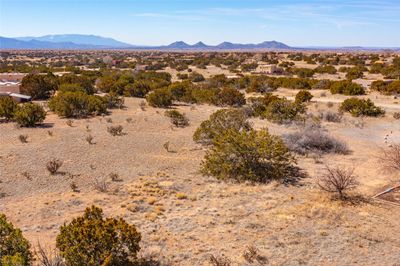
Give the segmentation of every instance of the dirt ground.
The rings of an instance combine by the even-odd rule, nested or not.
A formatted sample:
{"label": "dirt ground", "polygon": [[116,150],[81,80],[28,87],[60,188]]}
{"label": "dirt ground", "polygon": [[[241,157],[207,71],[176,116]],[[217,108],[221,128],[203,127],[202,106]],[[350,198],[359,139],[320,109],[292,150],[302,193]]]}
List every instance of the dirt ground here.
{"label": "dirt ground", "polygon": [[[175,106],[180,111],[184,111],[190,120],[190,126],[182,129],[172,128],[162,109],[148,108],[143,112],[139,106],[141,99],[125,98],[126,110],[113,110],[110,116],[73,121],[72,127],[68,126],[65,119],[49,114],[43,127],[32,129],[25,128],[17,129],[13,123],[0,124],[0,191],[4,197],[0,198],[0,208],[34,245],[39,241],[43,244],[53,247],[60,225],[83,213],[84,208],[93,204],[102,207],[107,216],[120,217],[137,226],[142,234],[142,249],[144,254],[153,254],[173,265],[208,265],[209,255],[223,254],[232,260],[233,265],[247,265],[242,255],[247,245],[255,245],[270,265],[400,265],[400,236],[399,207],[373,202],[351,205],[332,200],[317,188],[316,181],[325,164],[354,166],[361,185],[357,192],[367,198],[377,193],[385,186],[399,178],[381,173],[376,159],[379,149],[387,145],[385,138],[388,133],[390,142],[400,141],[400,123],[388,115],[383,118],[357,119],[346,116],[342,123],[322,123],[328,132],[348,144],[352,152],[348,155],[328,155],[317,159],[313,157],[298,157],[299,166],[309,175],[297,186],[286,186],[273,183],[265,185],[250,185],[225,183],[199,174],[198,170],[205,151],[191,140],[194,130],[218,108],[209,105]],[[255,128],[267,127],[274,134],[283,134],[296,130],[296,126],[280,126],[258,119],[252,121]],[[52,157],[64,161],[59,174],[52,176],[46,171],[46,164]],[[126,134],[118,137],[111,136],[107,131],[109,125],[122,125]],[[328,109],[325,103],[311,103],[309,108],[315,112]],[[95,190],[95,180],[107,182],[107,192]],[[84,139],[89,134],[93,135],[95,144],[89,145]],[[21,143],[17,137],[22,134],[28,135],[28,143]],[[109,173],[117,173],[121,181],[112,182]],[[73,192],[69,185],[73,182],[77,185],[79,192]],[[170,152],[166,151],[163,145],[170,142]],[[332,111],[338,107],[334,104]]]}

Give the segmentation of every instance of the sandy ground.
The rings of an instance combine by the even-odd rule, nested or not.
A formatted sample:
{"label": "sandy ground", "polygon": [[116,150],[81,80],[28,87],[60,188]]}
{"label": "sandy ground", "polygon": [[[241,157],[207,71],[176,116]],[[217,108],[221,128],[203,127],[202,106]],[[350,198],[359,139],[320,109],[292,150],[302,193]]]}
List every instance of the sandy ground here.
{"label": "sandy ground", "polygon": [[[0,199],[0,212],[5,213],[34,245],[39,241],[49,246],[53,246],[60,225],[81,214],[86,206],[93,204],[102,207],[108,216],[121,217],[136,225],[142,234],[143,253],[155,253],[173,265],[207,265],[210,254],[224,254],[231,259],[234,265],[248,265],[241,256],[247,245],[255,245],[271,265],[400,265],[399,207],[372,202],[355,205],[348,205],[333,201],[316,187],[316,180],[323,168],[323,164],[355,166],[361,185],[357,192],[368,198],[396,179],[380,172],[376,157],[379,149],[385,145],[384,138],[391,130],[390,141],[400,141],[400,123],[391,117],[362,119],[363,127],[357,126],[360,120],[346,116],[342,123],[324,123],[325,128],[333,135],[347,142],[352,152],[350,155],[330,155],[321,157],[322,164],[312,157],[299,159],[299,166],[310,175],[303,180],[301,186],[284,186],[273,183],[265,185],[252,185],[224,183],[198,173],[199,165],[204,155],[204,150],[192,141],[192,134],[199,124],[218,108],[211,106],[176,106],[190,118],[190,126],[183,129],[172,128],[162,109],[147,108],[144,112],[138,107],[142,99],[126,98],[126,110],[116,110],[108,117],[98,117],[74,121],[72,127],[68,126],[65,119],[60,119],[49,113],[44,127],[32,129],[16,129],[14,123],[0,124],[0,191],[6,195]],[[283,134],[296,130],[296,126],[278,126],[259,119],[252,121],[256,128],[268,127],[273,134]],[[63,161],[60,174],[50,176],[45,167],[50,158],[57,158]],[[107,127],[111,125],[123,125],[126,136],[114,137],[108,134]],[[95,189],[93,184],[95,179],[107,181],[108,192],[101,192]],[[329,109],[324,103],[309,105],[314,112]],[[123,181],[113,183],[108,176],[112,172],[117,173]],[[23,144],[17,139],[20,134],[28,134],[28,143]],[[95,145],[89,145],[84,139],[90,133],[94,138]],[[71,192],[70,183],[75,182],[81,192]],[[168,152],[162,146],[168,140],[172,151]],[[105,119],[112,118],[112,124]],[[337,103],[331,109],[337,109]]]}

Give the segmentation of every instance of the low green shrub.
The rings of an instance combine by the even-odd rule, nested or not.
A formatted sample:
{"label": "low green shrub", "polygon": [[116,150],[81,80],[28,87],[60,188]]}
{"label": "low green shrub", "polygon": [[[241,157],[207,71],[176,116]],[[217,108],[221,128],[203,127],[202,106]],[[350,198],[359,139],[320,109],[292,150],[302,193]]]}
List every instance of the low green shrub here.
{"label": "low green shrub", "polygon": [[245,104],[246,100],[243,94],[236,89],[228,87],[225,87],[220,90],[217,94],[213,101],[215,105],[220,106],[228,106],[239,107]]}
{"label": "low green shrub", "polygon": [[31,96],[33,100],[46,99],[50,97],[52,93],[58,88],[57,79],[51,72],[47,75],[33,74],[29,74],[24,77],[21,82],[20,89],[20,93]]}
{"label": "low green shrub", "polygon": [[124,88],[124,94],[127,96],[143,98],[151,91],[151,83],[152,82],[139,80],[140,81],[135,81],[135,82],[131,84],[127,84]]}
{"label": "low green shrub", "polygon": [[352,67],[354,68],[350,68],[347,70],[346,77],[349,81],[350,80],[361,78],[364,76],[363,73],[364,68],[356,67]]}
{"label": "low green shrub", "polygon": [[0,118],[4,118],[6,121],[10,121],[14,116],[14,114],[17,108],[17,105],[11,97],[0,97]]}
{"label": "low green shrub", "polygon": [[103,99],[106,104],[107,108],[111,109],[115,109],[116,108],[120,109],[124,107],[124,98],[120,96],[114,92],[110,92],[103,97]]}
{"label": "low green shrub", "polygon": [[240,131],[247,131],[251,129],[251,124],[247,121],[247,117],[243,111],[239,109],[222,109],[224,110],[219,110],[212,114],[209,119],[202,122],[195,132],[193,136],[193,140],[197,143],[205,145],[209,145],[213,143],[214,138],[221,134],[230,129],[234,129]]}
{"label": "low green shrub", "polygon": [[104,218],[102,209],[93,206],[86,209],[83,216],[75,218],[69,223],[61,226],[59,234],[56,239],[56,245],[60,252],[60,254],[65,260],[68,265],[86,265],[90,266],[105,265],[138,265],[137,261],[138,259],[137,254],[140,249],[139,243],[142,237],[134,225],[130,225],[122,218],[117,219],[113,218]]}
{"label": "low green shrub", "polygon": [[328,80],[320,80],[312,86],[312,89],[315,90],[330,90],[332,83],[332,81]]}
{"label": "low green shrub", "polygon": [[206,175],[215,177],[222,180],[231,180],[241,182],[245,181],[266,183],[272,180],[287,180],[291,179],[297,175],[294,156],[291,153],[281,138],[277,136],[270,135],[267,130],[263,130],[257,131],[252,129],[247,131],[243,130],[241,131],[230,129],[220,134],[214,139],[212,148],[206,154],[201,166],[201,172]]}
{"label": "low green shrub", "polygon": [[12,266],[17,265],[26,266],[31,265],[32,261],[32,254],[30,250],[30,245],[28,241],[24,238],[20,229],[14,227],[12,223],[8,221],[5,215],[0,213],[0,265],[8,266]]}
{"label": "low green shrub", "polygon": [[354,95],[364,95],[365,93],[365,89],[360,85],[347,80],[345,81],[339,81],[333,82],[330,88],[331,93],[334,94]]}
{"label": "low green shrub", "polygon": [[339,109],[340,111],[345,112],[349,112],[351,115],[356,117],[361,116],[371,116],[375,117],[384,115],[385,111],[382,108],[375,106],[373,102],[369,99],[360,99],[356,98],[352,98],[346,99],[341,105]]}
{"label": "low green shrub", "polygon": [[96,95],[89,95],[85,93],[81,92],[67,92],[63,93],[59,93],[55,96],[51,98],[48,105],[51,111],[55,112],[58,116],[69,118],[82,118],[86,117],[90,115],[98,115],[107,113],[107,101],[101,97]]}
{"label": "low green shrub", "polygon": [[334,66],[330,65],[321,65],[314,69],[315,72],[317,73],[321,73],[336,74],[337,72],[336,68]]}
{"label": "low green shrub", "polygon": [[371,83],[371,90],[374,90],[386,95],[393,95],[400,94],[400,80],[392,81],[386,81],[378,80]]}
{"label": "low green shrub", "polygon": [[26,104],[19,105],[16,110],[14,114],[14,118],[15,120],[20,126],[25,127],[34,127],[38,124],[42,123],[46,117],[46,113],[42,106],[32,103],[24,103]]}
{"label": "low green shrub", "polygon": [[214,103],[216,98],[219,91],[219,89],[211,88],[205,88],[199,87],[201,88],[193,88],[192,92],[191,90],[191,95],[196,103],[203,104],[207,103],[210,104]]}
{"label": "low green shrub", "polygon": [[195,72],[192,72],[191,74],[190,72],[189,79],[190,80],[193,82],[200,82],[205,81],[205,79],[203,75],[199,73]]}
{"label": "low green shrub", "polygon": [[172,124],[177,127],[185,127],[189,125],[189,119],[183,114],[176,110],[169,110],[165,111],[165,116],[169,117],[171,121]]}
{"label": "low green shrub", "polygon": [[298,103],[302,103],[309,102],[313,97],[313,96],[310,92],[305,90],[302,90],[298,92],[295,97],[295,102]]}
{"label": "low green shrub", "polygon": [[272,101],[267,106],[263,116],[272,122],[281,124],[303,119],[303,115],[306,111],[305,105],[300,103],[292,102],[284,98],[280,98],[280,99]]}
{"label": "low green shrub", "polygon": [[146,99],[149,105],[155,107],[163,108],[167,108],[171,106],[172,104],[173,99],[172,95],[169,91],[168,88],[161,88],[163,89],[159,89],[155,90],[147,95]]}

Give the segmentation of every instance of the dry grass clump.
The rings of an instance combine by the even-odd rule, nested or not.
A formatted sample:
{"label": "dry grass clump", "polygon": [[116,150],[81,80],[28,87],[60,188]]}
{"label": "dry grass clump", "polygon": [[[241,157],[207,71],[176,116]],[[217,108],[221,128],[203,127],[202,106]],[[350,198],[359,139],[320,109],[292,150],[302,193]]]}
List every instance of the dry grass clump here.
{"label": "dry grass clump", "polygon": [[40,242],[39,241],[37,247],[34,252],[35,256],[40,264],[40,265],[45,266],[63,266],[65,265],[64,261],[60,255],[58,250],[56,249],[45,249],[45,248],[41,246]]}
{"label": "dry grass clump", "polygon": [[123,126],[119,125],[117,126],[111,126],[107,127],[107,131],[113,136],[120,136],[124,135],[123,130]]}
{"label": "dry grass clump", "polygon": [[185,193],[179,192],[176,194],[177,199],[181,200],[186,199],[187,199],[187,195]]}
{"label": "dry grass clump", "polygon": [[320,178],[318,184],[321,189],[328,192],[337,194],[341,200],[347,199],[347,192],[356,188],[358,185],[357,177],[354,174],[354,168],[346,168],[339,166],[333,167],[325,166],[325,172]]}
{"label": "dry grass clump", "polygon": [[320,119],[324,120],[328,122],[332,122],[337,123],[341,122],[342,118],[342,114],[341,113],[337,113],[329,111],[325,112],[321,112],[320,115]]}
{"label": "dry grass clump", "polygon": [[242,255],[243,257],[246,261],[247,262],[251,264],[255,262],[258,262],[259,265],[266,265],[264,264],[268,263],[268,259],[265,257],[261,255],[259,250],[256,246],[252,245],[248,246],[247,246]]}
{"label": "dry grass clump", "polygon": [[211,255],[209,259],[209,263],[214,266],[230,266],[232,263],[230,259],[224,255]]}
{"label": "dry grass clump", "polygon": [[169,117],[171,122],[174,126],[183,128],[189,125],[189,120],[186,116],[186,115],[176,110],[168,110],[164,112],[165,116]]}
{"label": "dry grass clump", "polygon": [[400,118],[400,112],[396,112],[393,114],[393,118],[397,120],[399,120]]}
{"label": "dry grass clump", "polygon": [[66,122],[66,123],[69,127],[73,127],[73,120],[68,119]]}
{"label": "dry grass clump", "polygon": [[28,180],[31,181],[32,179],[31,174],[30,176],[29,172],[25,171],[20,174]]}
{"label": "dry grass clump", "polygon": [[75,182],[71,182],[70,185],[71,190],[74,192],[79,192],[78,187]]}
{"label": "dry grass clump", "polygon": [[139,104],[139,108],[140,107],[142,111],[146,111],[146,109],[147,105],[145,101],[141,101]]}
{"label": "dry grass clump", "polygon": [[323,131],[321,127],[315,126],[305,126],[302,130],[285,136],[285,141],[288,146],[290,150],[300,154],[305,155],[311,152],[314,153],[329,153],[348,154],[349,150],[347,144],[331,136]]}
{"label": "dry grass clump", "polygon": [[62,165],[63,163],[62,161],[58,159],[52,158],[46,165],[47,170],[49,171],[51,175],[53,175],[57,173],[59,169]]}
{"label": "dry grass clump", "polygon": [[170,142],[168,141],[163,144],[163,148],[168,152],[172,151],[170,149]]}
{"label": "dry grass clump", "polygon": [[96,177],[93,181],[93,185],[96,190],[100,192],[107,192],[109,189],[109,187],[106,181],[107,180],[101,179],[97,179]]}
{"label": "dry grass clump", "polygon": [[92,135],[89,134],[88,137],[87,135],[85,139],[87,143],[91,145],[94,144],[93,139],[94,139]]}
{"label": "dry grass clump", "polygon": [[110,179],[114,182],[121,182],[122,180],[118,174],[113,172],[109,174]]}
{"label": "dry grass clump", "polygon": [[24,135],[22,134],[18,136],[18,140],[19,139],[21,143],[27,143],[28,141],[27,142],[28,136],[29,135]]}

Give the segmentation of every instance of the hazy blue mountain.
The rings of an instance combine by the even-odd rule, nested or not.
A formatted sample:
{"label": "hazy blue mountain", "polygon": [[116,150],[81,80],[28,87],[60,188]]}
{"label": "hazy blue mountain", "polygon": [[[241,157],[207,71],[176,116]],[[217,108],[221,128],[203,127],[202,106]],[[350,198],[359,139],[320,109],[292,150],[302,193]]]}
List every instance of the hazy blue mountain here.
{"label": "hazy blue mountain", "polygon": [[106,47],[115,48],[123,48],[132,47],[132,45],[115,40],[115,39],[98,36],[93,35],[71,34],[63,34],[61,35],[49,35],[38,37],[19,37],[14,39],[25,41],[29,41],[33,40],[45,42],[58,43],[69,43],[100,46]]}
{"label": "hazy blue mountain", "polygon": [[267,41],[257,44],[240,44],[228,42],[224,42],[220,44],[215,46],[207,45],[202,42],[199,42],[193,45],[190,45],[182,41],[178,41],[171,44],[167,46],[162,46],[157,48],[168,49],[181,49],[188,50],[193,49],[216,50],[225,50],[248,49],[290,49],[290,47],[283,43],[275,41]]}
{"label": "hazy blue mountain", "polygon": [[278,49],[290,49],[291,47],[281,42],[273,41],[266,41],[256,45],[258,49],[259,48],[263,48]]}
{"label": "hazy blue mountain", "polygon": [[104,49],[108,47],[102,46],[91,45],[83,44],[77,44],[70,42],[56,43],[43,41],[31,40],[26,41],[10,38],[0,37],[0,49]]}
{"label": "hazy blue mountain", "polygon": [[182,41],[178,41],[176,42],[169,44],[171,45],[166,46],[166,48],[171,49],[187,49],[191,48],[191,45],[188,44]]}
{"label": "hazy blue mountain", "polygon": [[200,41],[200,42],[197,43],[191,46],[191,48],[200,49],[206,49],[211,47],[207,45]]}

